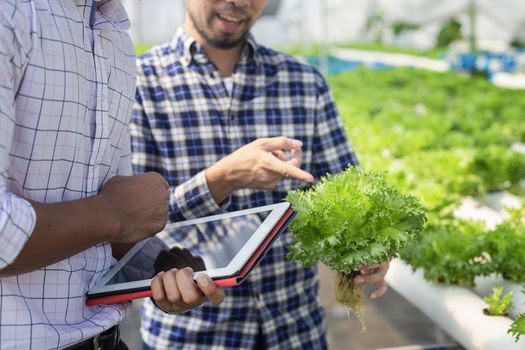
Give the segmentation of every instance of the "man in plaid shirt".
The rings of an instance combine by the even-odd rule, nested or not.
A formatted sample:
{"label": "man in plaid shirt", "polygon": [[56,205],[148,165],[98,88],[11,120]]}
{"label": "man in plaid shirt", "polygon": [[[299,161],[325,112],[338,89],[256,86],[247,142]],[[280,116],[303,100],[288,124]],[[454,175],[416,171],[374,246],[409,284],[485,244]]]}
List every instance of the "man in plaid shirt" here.
{"label": "man in plaid shirt", "polygon": [[[135,172],[158,171],[170,182],[169,215],[172,222],[221,212],[239,210],[282,201],[288,190],[307,187],[312,180],[328,173],[336,173],[357,162],[325,80],[314,68],[298,62],[292,58],[257,44],[247,31],[265,8],[266,0],[187,0],[186,5],[186,22],[171,41],[146,53],[138,60],[138,87],[132,121],[132,161]],[[226,300],[219,306],[208,305],[176,316],[165,314],[155,309],[150,301],[145,302],[142,318],[142,333],[145,349],[201,349],[205,348],[238,349],[326,349],[324,314],[318,293],[319,285],[316,268],[305,268],[296,262],[286,260],[287,248],[293,242],[288,231],[278,239],[264,258],[241,286],[226,289]],[[382,296],[387,289],[384,276],[389,267],[386,263],[379,266],[364,267],[357,283],[374,283],[377,287],[370,295],[373,299]],[[173,237],[188,249],[200,244],[197,237]]]}
{"label": "man in plaid shirt", "polygon": [[[126,31],[129,26],[127,15],[119,0],[0,0],[0,346],[1,350],[52,349],[128,349],[118,338],[118,325],[128,313],[130,302],[89,307],[85,305],[86,293],[108,271],[118,255],[132,243],[152,236],[164,227],[167,219],[168,184],[160,175],[151,173],[131,176],[129,124],[135,90],[135,57],[131,41]],[[154,299],[163,310],[173,312],[182,311],[208,300],[218,303],[225,297],[206,277],[196,286],[189,270],[171,270],[154,278],[151,285]]]}

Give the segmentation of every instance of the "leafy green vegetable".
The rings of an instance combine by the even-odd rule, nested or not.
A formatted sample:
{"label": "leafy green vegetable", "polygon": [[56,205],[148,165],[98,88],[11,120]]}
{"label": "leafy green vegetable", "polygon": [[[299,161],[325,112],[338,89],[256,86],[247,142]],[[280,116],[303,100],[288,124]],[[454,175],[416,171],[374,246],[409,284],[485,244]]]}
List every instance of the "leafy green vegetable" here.
{"label": "leafy green vegetable", "polygon": [[290,257],[299,260],[309,267],[320,261],[335,270],[347,274],[359,270],[360,266],[381,263],[394,256],[420,233],[425,221],[425,211],[416,197],[401,193],[387,182],[383,173],[373,172],[366,172],[358,168],[350,167],[342,173],[324,178],[312,188],[304,192],[297,190],[290,191],[286,199],[291,202],[293,207],[297,212],[297,217],[291,224],[295,245],[290,248],[291,252]]}
{"label": "leafy green vegetable", "polygon": [[525,334],[525,313],[521,313],[519,314],[518,314],[516,319],[511,325],[507,332],[507,333],[512,335],[514,338],[516,342],[518,342],[521,336]]}
{"label": "leafy green vegetable", "polygon": [[512,297],[513,293],[511,291],[504,295],[502,295],[503,291],[503,287],[494,287],[491,295],[483,298],[483,299],[488,306],[488,314],[495,316],[502,316],[507,315],[508,309],[512,307]]}
{"label": "leafy green vegetable", "polygon": [[525,178],[525,155],[512,150],[507,147],[495,146],[492,146],[479,150],[476,155],[472,166],[474,172],[481,177],[486,191],[492,191],[511,188],[519,185],[521,180]]}
{"label": "leafy green vegetable", "polygon": [[510,218],[498,225],[494,231],[489,233],[486,237],[486,249],[490,256],[495,266],[495,271],[501,273],[504,277],[516,282],[525,281],[525,224],[522,219],[525,217],[525,206],[519,209],[509,210],[510,214]]}
{"label": "leafy green vegetable", "polygon": [[448,207],[457,204],[461,195],[470,195],[478,192],[482,182],[479,176],[470,172],[470,170],[474,154],[471,150],[459,149],[443,150],[420,152],[404,157],[393,162],[389,168],[389,180],[397,187],[406,192],[421,198],[423,205],[433,212],[439,212]]}
{"label": "leafy green vegetable", "polygon": [[508,278],[524,280],[525,246],[522,242],[523,229],[504,225],[487,237],[483,225],[454,222],[451,216],[461,197],[466,195],[475,196],[489,191],[505,189],[517,194],[524,193],[520,182],[525,176],[525,156],[511,150],[512,143],[525,141],[525,124],[522,119],[525,106],[522,91],[502,89],[494,86],[484,78],[453,73],[438,73],[421,70],[400,68],[380,71],[361,69],[328,77],[350,139],[365,168],[377,171],[388,171],[387,180],[401,191],[418,197],[426,208],[430,225],[414,248],[404,250],[403,256],[415,269],[424,268],[426,278],[435,281],[472,285],[475,275],[485,275],[496,268]]}
{"label": "leafy green vegetable", "polygon": [[291,246],[289,257],[299,260],[306,266],[311,266],[320,261],[338,272],[336,280],[336,299],[354,311],[364,327],[363,315],[364,307],[363,286],[354,285],[353,278],[362,265],[379,264],[394,256],[410,242],[416,238],[423,228],[426,218],[424,209],[415,197],[403,194],[387,183],[384,173],[374,172],[366,172],[358,168],[350,167],[346,170],[334,176],[329,175],[323,178],[312,188],[304,192],[297,190],[290,191],[286,198],[297,212],[297,216],[291,225],[295,245]]}
{"label": "leafy green vegetable", "polygon": [[461,220],[454,220],[449,222],[445,221],[439,224],[428,227],[422,235],[419,241],[402,252],[401,257],[411,265],[414,270],[421,268],[424,270],[424,276],[427,280],[440,283],[455,284],[473,286],[475,277],[489,274],[493,271],[494,267],[485,253],[484,234],[483,224],[476,222]]}
{"label": "leafy green vegetable", "polygon": [[[384,162],[376,157],[387,152],[394,159],[422,152],[459,148],[478,150],[494,145],[508,148],[512,143],[525,140],[525,126],[522,112],[525,108],[525,101],[522,97],[523,92],[501,89],[482,78],[462,75],[453,72],[447,73],[438,73],[412,69],[396,69],[377,71],[359,69],[328,78],[351,139],[366,169],[385,170]],[[451,167],[451,176],[455,176],[455,170]]]}
{"label": "leafy green vegetable", "polygon": [[[511,325],[507,332],[507,333],[512,335],[516,341],[514,342],[518,342],[521,336],[525,334],[525,313],[521,313],[519,314],[518,314],[515,320]],[[522,286],[522,293],[525,294],[525,286]]]}

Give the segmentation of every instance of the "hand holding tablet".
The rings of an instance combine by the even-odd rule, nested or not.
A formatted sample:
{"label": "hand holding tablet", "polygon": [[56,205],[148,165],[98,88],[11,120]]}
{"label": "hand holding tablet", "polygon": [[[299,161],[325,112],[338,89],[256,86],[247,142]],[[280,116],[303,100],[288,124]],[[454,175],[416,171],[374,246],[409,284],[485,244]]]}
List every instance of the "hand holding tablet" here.
{"label": "hand holding tablet", "polygon": [[[238,285],[244,280],[249,272],[262,258],[278,235],[283,232],[295,214],[287,202],[175,223],[167,226],[164,231],[155,236],[138,243],[101,278],[92,289],[88,291],[86,305],[113,303],[137,298],[148,297],[152,294],[150,287],[153,278],[160,271],[167,271],[174,267],[178,269],[189,267],[193,269],[193,278],[198,279],[199,274],[208,274],[218,287]],[[198,244],[188,250],[177,246],[176,237],[198,237]]]}
{"label": "hand holding tablet", "polygon": [[201,274],[197,279],[197,284],[193,278],[193,271],[189,268],[184,268],[180,270],[173,269],[160,273],[154,277],[151,284],[152,298],[156,306],[165,312],[170,313],[180,313],[195,308],[208,300],[215,305],[220,304],[224,299],[225,295],[223,289],[217,287],[209,277]]}

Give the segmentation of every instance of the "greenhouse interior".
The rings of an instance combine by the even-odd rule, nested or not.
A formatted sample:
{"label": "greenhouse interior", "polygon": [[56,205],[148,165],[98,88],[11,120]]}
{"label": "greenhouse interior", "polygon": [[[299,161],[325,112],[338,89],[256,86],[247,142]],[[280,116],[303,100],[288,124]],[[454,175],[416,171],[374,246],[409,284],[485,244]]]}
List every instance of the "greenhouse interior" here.
{"label": "greenhouse interior", "polygon": [[[270,338],[254,349],[285,349],[378,350],[525,350],[525,2],[521,0],[311,0],[225,1],[213,0],[213,4],[231,3],[238,7],[265,2],[264,11],[249,30],[257,44],[268,47],[314,72],[312,76],[327,82],[328,96],[334,100],[342,125],[359,165],[334,174],[321,175],[305,187],[287,173],[280,180],[287,192],[282,200],[291,203],[290,231],[284,231],[295,241],[285,261],[296,260],[309,269],[317,265],[320,299],[326,331],[326,346],[282,345]],[[186,7],[192,0],[121,0],[132,24],[128,30],[137,57],[145,57],[142,66],[155,61],[151,55],[160,53],[187,19]],[[120,336],[130,350],[154,349],[143,344],[153,334],[145,332],[142,318],[152,316],[148,298],[136,298],[120,327]],[[380,282],[355,287],[353,278],[366,266],[374,266],[375,271],[386,265],[386,293],[377,299],[369,296],[380,287]],[[269,154],[294,165],[297,154],[284,148]],[[342,278],[348,278],[358,296],[340,296]],[[256,263],[280,240],[268,235]],[[147,84],[156,73],[150,66],[137,81]],[[152,100],[163,94],[151,86],[144,89]],[[160,104],[159,110],[167,114],[177,108]],[[200,343],[191,349],[222,348]],[[266,334],[264,322],[252,334]],[[152,109],[153,101],[142,101],[144,110]],[[247,271],[257,276],[262,273],[251,265]],[[158,349],[178,349],[159,342]],[[288,135],[267,135],[293,137],[301,134],[297,130]],[[192,128],[182,138],[193,138]],[[175,76],[183,70],[171,67]],[[176,97],[194,92],[175,92]],[[330,127],[323,121],[318,130]],[[296,328],[306,327],[301,319]],[[177,327],[177,315],[170,327]],[[192,331],[197,324],[186,324]],[[171,150],[175,159],[180,152]],[[295,87],[304,93],[308,88]]]}
{"label": "greenhouse interior", "polygon": [[[334,96],[348,135],[364,169],[386,171],[388,180],[398,188],[419,198],[428,211],[426,227],[417,243],[392,260],[386,278],[390,289],[381,300],[367,302],[366,331],[360,325],[333,297],[333,272],[321,264],[321,295],[326,311],[329,348],[338,350],[355,349],[525,349],[525,341],[509,331],[513,326],[525,331],[525,227],[523,203],[525,184],[525,8],[520,1],[459,0],[436,1],[422,0],[284,0],[269,1],[265,12],[251,30],[257,41],[315,66],[325,76]],[[124,1],[134,24],[131,31],[139,53],[172,36],[173,21],[183,24],[184,2],[142,1]],[[484,314],[490,297],[502,300],[505,295],[510,297],[510,306],[503,317]],[[172,11],[159,11],[170,6]]]}
{"label": "greenhouse interior", "polygon": [[[326,312],[329,349],[404,349],[525,349],[525,341],[509,330],[514,326],[525,332],[525,212],[523,208],[525,183],[525,5],[517,0],[450,0],[437,2],[426,0],[272,0],[250,31],[258,42],[293,56],[316,67],[327,78],[349,138],[364,169],[386,172],[389,181],[398,188],[419,198],[428,211],[426,227],[416,244],[392,260],[386,278],[390,289],[382,299],[367,302],[366,329],[335,300],[333,294],[334,273],[321,263],[321,296]],[[144,1],[126,0],[125,4],[133,22],[131,33],[139,54],[173,36],[173,27],[184,23],[184,2],[166,0]],[[499,298],[510,296],[510,306],[503,317],[484,314],[495,289],[501,288]],[[130,330],[130,337],[138,336]]]}

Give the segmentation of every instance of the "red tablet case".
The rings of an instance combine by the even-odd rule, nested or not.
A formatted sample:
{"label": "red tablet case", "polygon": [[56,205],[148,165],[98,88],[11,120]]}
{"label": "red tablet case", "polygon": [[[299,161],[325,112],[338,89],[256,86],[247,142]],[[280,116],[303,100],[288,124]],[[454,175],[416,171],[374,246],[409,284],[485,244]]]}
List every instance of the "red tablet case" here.
{"label": "red tablet case", "polygon": [[[238,274],[234,276],[222,277],[214,279],[215,284],[219,287],[237,286],[245,279],[254,266],[262,259],[272,243],[278,236],[282,232],[283,232],[296,214],[292,208],[289,208],[280,219],[265,239],[244,266]],[[88,297],[86,300],[86,306],[92,306],[102,304],[109,304],[127,301],[134,299],[144,298],[152,296],[152,292],[148,285],[148,288],[137,291],[124,292],[117,294],[101,296]]]}

